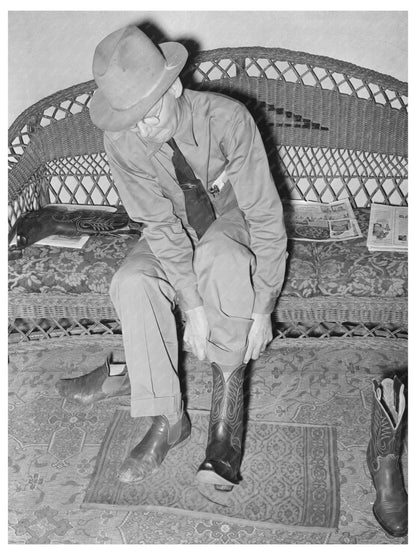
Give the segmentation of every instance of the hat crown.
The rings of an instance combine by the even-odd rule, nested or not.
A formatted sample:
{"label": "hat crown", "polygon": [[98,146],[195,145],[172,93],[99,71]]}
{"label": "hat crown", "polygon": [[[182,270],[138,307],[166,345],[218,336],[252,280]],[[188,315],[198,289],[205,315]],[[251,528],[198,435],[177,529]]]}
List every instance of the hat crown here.
{"label": "hat crown", "polygon": [[169,88],[179,75],[185,64],[188,56],[186,48],[178,42],[166,42],[156,46],[141,30],[133,26],[128,26],[110,34],[99,43],[94,53],[92,69],[97,86],[89,106],[89,111],[92,122],[101,129],[109,131],[118,131],[127,129],[142,119],[145,115]]}
{"label": "hat crown", "polygon": [[106,37],[100,42],[95,51],[92,70],[96,82],[112,107],[117,110],[126,110],[136,104],[139,99],[144,99],[155,89],[162,78],[166,69],[166,61],[162,53],[152,41],[141,31],[137,27],[129,26],[112,33]]}

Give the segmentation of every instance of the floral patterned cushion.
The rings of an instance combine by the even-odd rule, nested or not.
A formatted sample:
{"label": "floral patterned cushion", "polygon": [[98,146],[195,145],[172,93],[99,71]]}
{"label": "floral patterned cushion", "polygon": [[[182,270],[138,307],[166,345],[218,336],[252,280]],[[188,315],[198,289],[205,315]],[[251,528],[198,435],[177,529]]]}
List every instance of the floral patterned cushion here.
{"label": "floral patterned cushion", "polygon": [[408,291],[408,271],[407,254],[394,252],[369,252],[366,246],[370,209],[357,209],[355,213],[363,236],[359,239],[327,243],[316,243],[316,262],[318,270],[318,295],[329,296],[378,297],[407,297]]}
{"label": "floral patterned cushion", "polygon": [[285,280],[282,291],[282,295],[301,297],[306,298],[313,297],[319,294],[318,285],[318,273],[316,263],[316,257],[314,253],[314,243],[301,241],[293,241],[289,239],[288,244],[288,254]]}
{"label": "floral patterned cushion", "polygon": [[9,288],[15,292],[46,293],[85,293],[89,292],[107,294],[113,274],[121,264],[126,255],[133,247],[138,239],[138,235],[131,235],[105,236],[91,236],[82,250],[44,246],[32,246],[24,249],[22,258],[9,262]]}
{"label": "floral patterned cushion", "polygon": [[[120,236],[116,237],[100,236],[92,236],[82,250],[58,248],[46,246],[32,246],[25,249],[22,258],[9,262],[9,288],[15,292],[46,293],[107,293],[113,275],[137,240],[138,236]],[[284,288],[284,294],[302,297],[310,297],[318,294],[318,287],[316,265],[313,255],[312,245],[308,243],[297,242],[289,247],[290,256],[288,262],[287,278]]]}
{"label": "floral patterned cushion", "polygon": [[[366,247],[369,210],[362,210],[355,211],[364,237],[357,240],[327,243],[289,241],[288,249],[289,255],[285,283],[281,295],[306,298],[321,296],[402,297],[407,295],[407,256],[399,253],[370,253]],[[92,236],[82,250],[62,249],[45,246],[34,246],[24,249],[22,258],[9,262],[9,289],[15,292],[40,293],[108,293],[111,278],[127,254],[138,240],[138,235],[120,236],[115,237],[103,236]]]}

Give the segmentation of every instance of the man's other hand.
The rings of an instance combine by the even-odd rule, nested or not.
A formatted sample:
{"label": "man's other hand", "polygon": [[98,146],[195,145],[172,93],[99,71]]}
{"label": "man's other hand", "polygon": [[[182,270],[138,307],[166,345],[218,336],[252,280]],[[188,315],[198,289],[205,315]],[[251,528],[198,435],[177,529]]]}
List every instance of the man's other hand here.
{"label": "man's other hand", "polygon": [[243,362],[246,364],[252,359],[254,360],[258,359],[268,344],[272,339],[272,335],[271,318],[270,314],[263,314],[253,313],[252,316],[253,322],[248,337],[248,345]]}
{"label": "man's other hand", "polygon": [[183,341],[188,344],[196,357],[201,361],[205,359],[206,355],[206,343],[209,332],[209,328],[204,306],[200,306],[185,312],[186,316],[186,321]]}

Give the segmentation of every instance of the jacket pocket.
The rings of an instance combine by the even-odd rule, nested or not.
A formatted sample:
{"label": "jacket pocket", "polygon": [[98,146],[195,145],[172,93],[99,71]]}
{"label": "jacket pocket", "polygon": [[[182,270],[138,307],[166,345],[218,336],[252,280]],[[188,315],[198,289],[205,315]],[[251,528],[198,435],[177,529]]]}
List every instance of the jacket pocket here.
{"label": "jacket pocket", "polygon": [[227,178],[224,171],[208,188],[208,194],[215,211],[218,216],[221,216],[234,208],[238,206],[237,200],[232,186],[230,182]]}

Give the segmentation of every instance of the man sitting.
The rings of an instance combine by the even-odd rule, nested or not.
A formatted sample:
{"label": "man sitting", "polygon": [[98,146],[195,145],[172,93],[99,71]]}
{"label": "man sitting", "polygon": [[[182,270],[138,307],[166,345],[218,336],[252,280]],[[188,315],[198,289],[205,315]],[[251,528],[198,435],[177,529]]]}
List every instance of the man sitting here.
{"label": "man sitting", "polygon": [[144,224],[143,234],[112,280],[110,295],[121,321],[128,376],[110,376],[109,362],[85,376],[60,381],[58,387],[62,395],[86,403],[122,393],[131,384],[131,417],[152,416],[153,422],[145,437],[131,452],[119,471],[120,480],[126,482],[140,481],[156,471],[170,449],[189,436],[192,427],[183,406],[178,377],[178,337],[173,309],[177,303],[186,317],[184,340],[199,360],[209,359],[213,374],[213,394],[206,455],[197,472],[198,481],[229,489],[239,482],[243,428],[243,384],[245,368],[250,359],[257,359],[272,338],[270,316],[283,283],[286,257],[286,239],[281,202],[272,179],[265,150],[256,125],[244,105],[221,94],[184,90],[178,77],[187,59],[187,51],[180,43],[170,42],[157,46],[135,26],[128,26],[109,35],[97,45],[93,61],[93,73],[98,87],[92,99],[90,112],[93,123],[104,131],[104,146],[119,195],[131,219]]}

